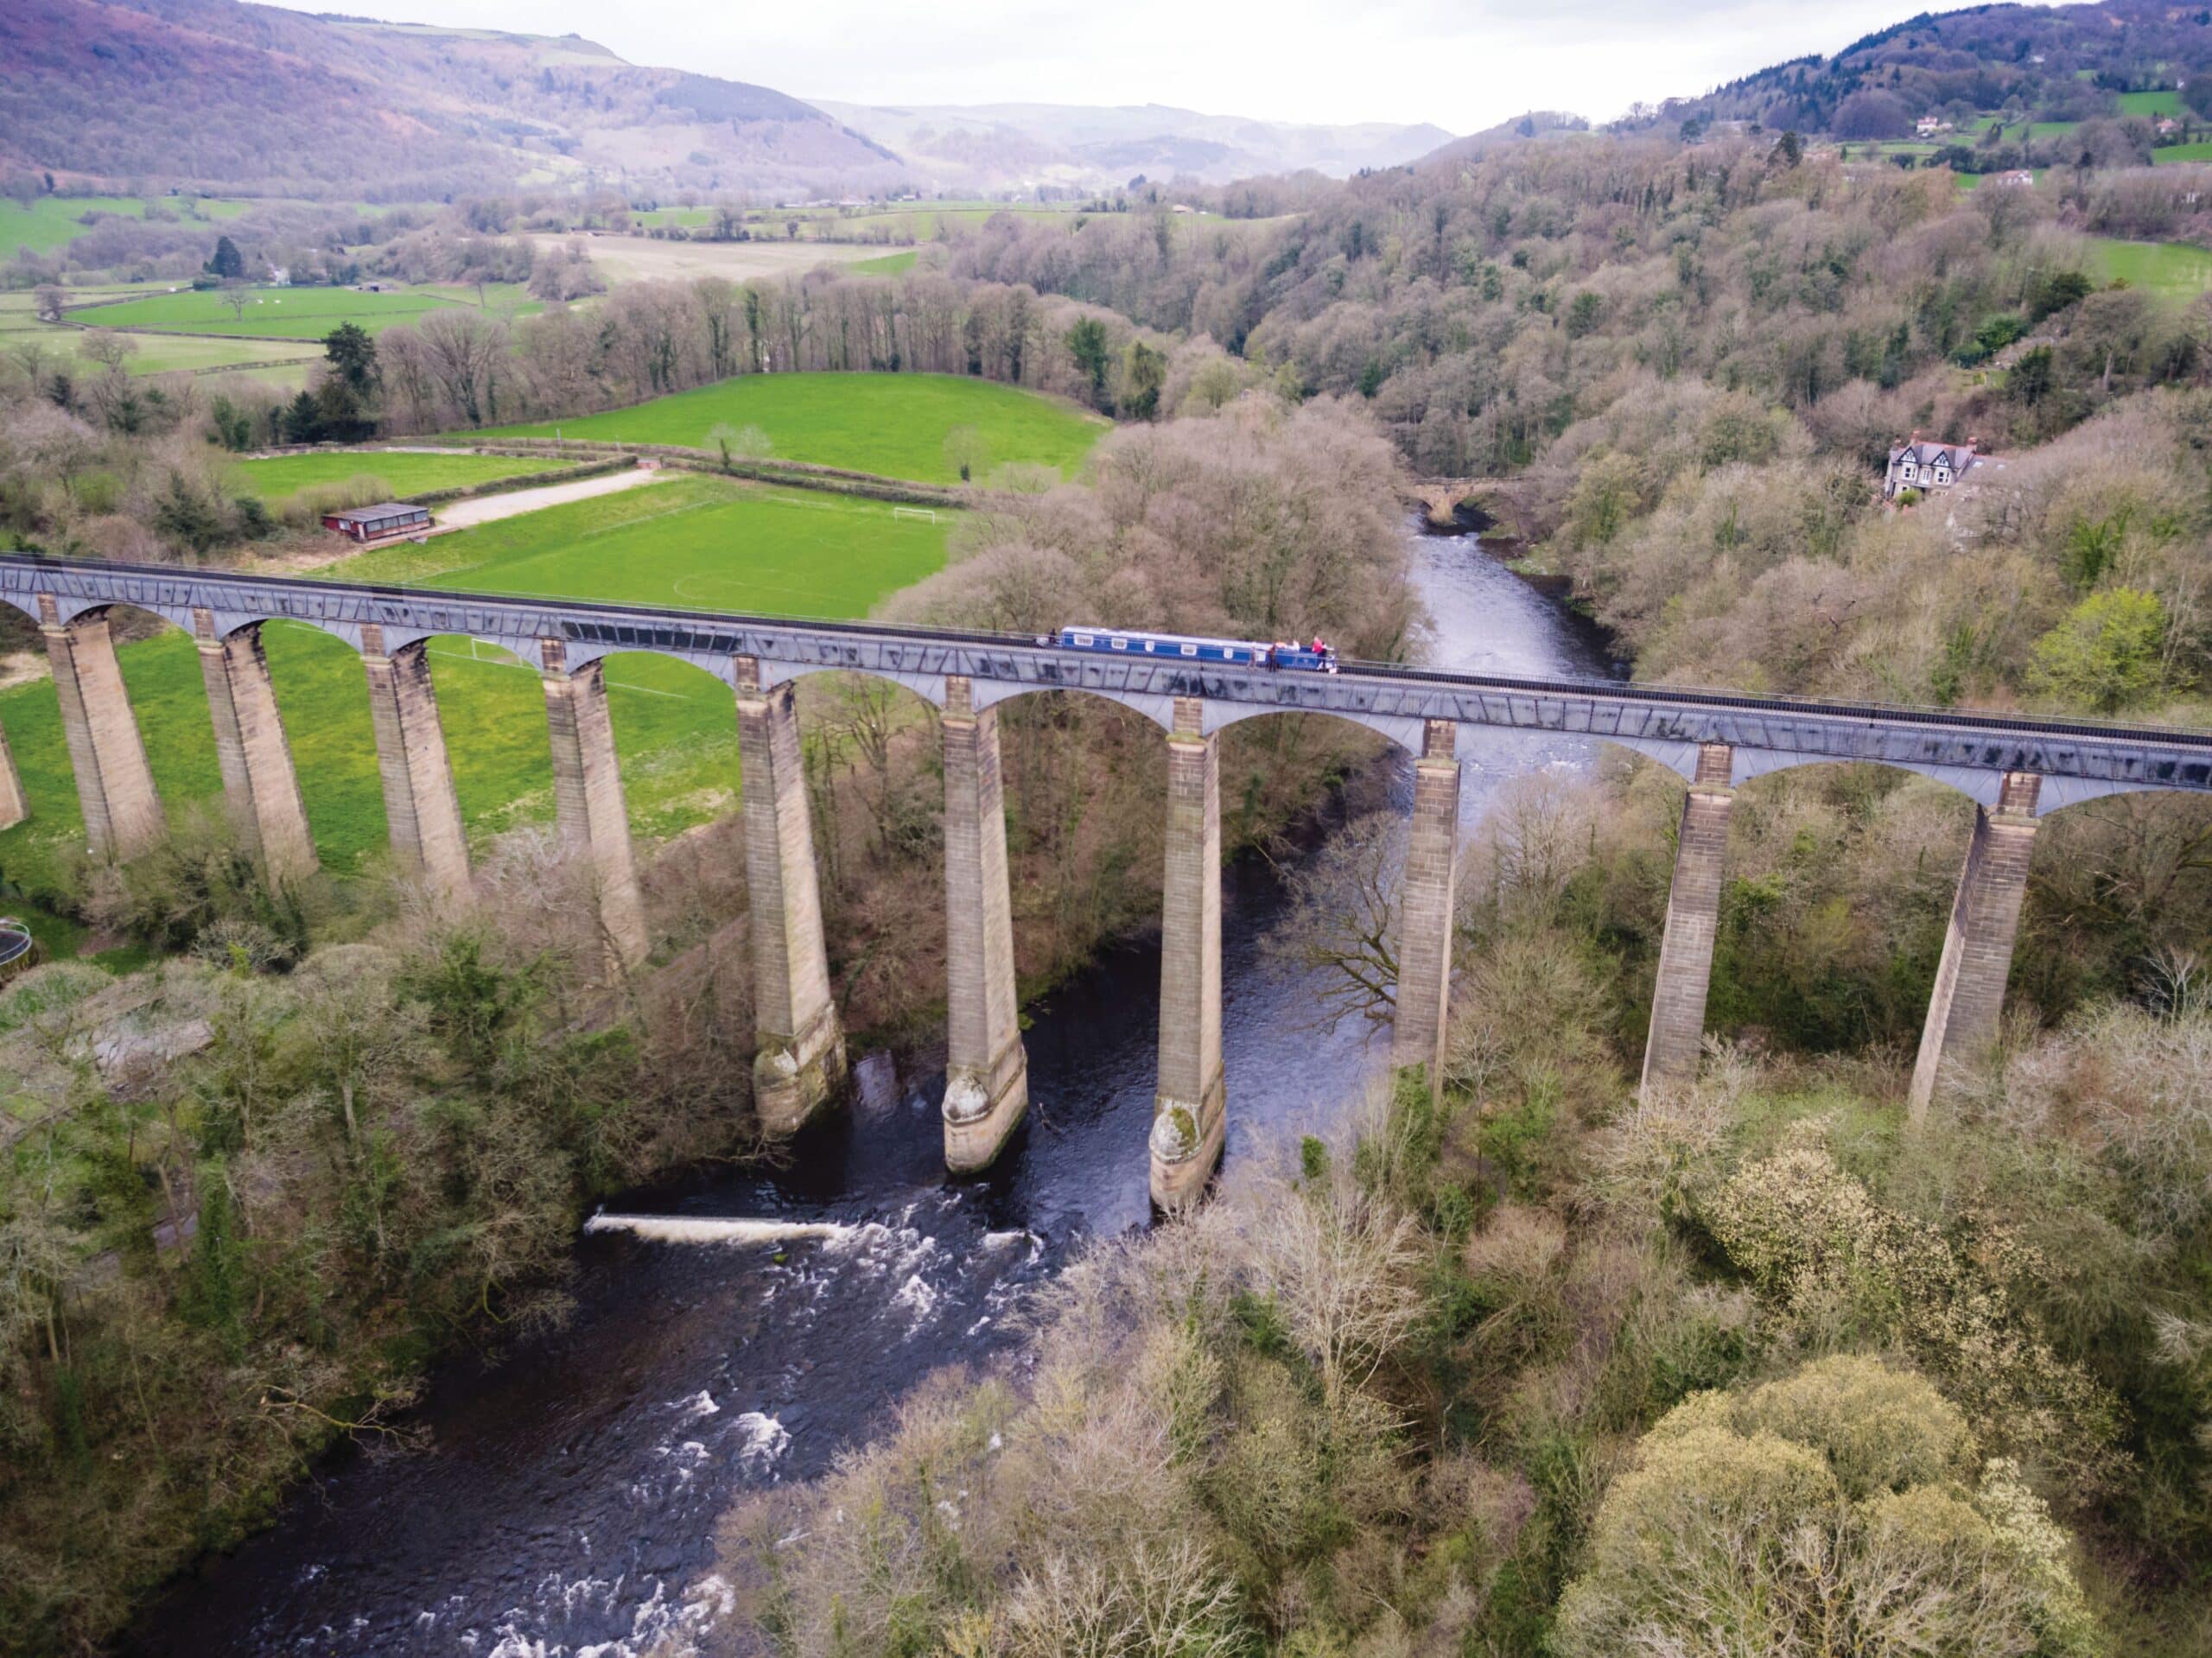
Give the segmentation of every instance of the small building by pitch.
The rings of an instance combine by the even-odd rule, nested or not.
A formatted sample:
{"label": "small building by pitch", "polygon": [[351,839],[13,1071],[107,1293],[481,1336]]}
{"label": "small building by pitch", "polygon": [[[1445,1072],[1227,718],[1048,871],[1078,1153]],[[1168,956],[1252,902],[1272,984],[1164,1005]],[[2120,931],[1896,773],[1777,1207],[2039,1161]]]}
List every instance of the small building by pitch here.
{"label": "small building by pitch", "polygon": [[342,510],[322,516],[321,525],[362,543],[425,532],[433,526],[431,515],[428,508],[399,503],[385,503]]}

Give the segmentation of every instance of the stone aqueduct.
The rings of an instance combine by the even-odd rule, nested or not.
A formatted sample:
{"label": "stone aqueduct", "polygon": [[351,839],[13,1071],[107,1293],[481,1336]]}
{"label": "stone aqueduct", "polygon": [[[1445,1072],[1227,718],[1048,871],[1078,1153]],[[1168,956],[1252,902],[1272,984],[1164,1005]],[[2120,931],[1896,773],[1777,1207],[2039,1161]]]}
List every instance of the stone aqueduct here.
{"label": "stone aqueduct", "polygon": [[[1404,1066],[1439,1063],[1448,1001],[1462,731],[1478,728],[1583,734],[1643,752],[1688,778],[1643,1077],[1647,1090],[1690,1080],[1699,1057],[1733,787],[1758,773],[1815,762],[1872,761],[1936,776],[1974,798],[1978,809],[1912,1081],[1913,1108],[1924,1108],[1946,1064],[1977,1058],[1994,1040],[2038,816],[2082,799],[2135,789],[2212,792],[2212,734],[1357,665],[1331,677],[1205,668],[1172,657],[1070,653],[1025,639],[0,556],[0,599],[36,619],[48,647],[89,841],[100,856],[129,857],[160,838],[166,825],[109,630],[116,606],[151,611],[189,632],[200,651],[230,815],[273,880],[311,871],[316,856],[259,633],[267,620],[297,620],[345,639],[363,658],[392,848],[434,890],[467,887],[468,853],[425,646],[435,635],[461,634],[505,647],[543,674],[561,842],[589,867],[609,950],[634,963],[647,944],[602,667],[610,653],[645,651],[692,663],[731,687],[736,702],[755,981],[758,1109],[771,1132],[792,1132],[836,1090],[844,1042],[830,990],[793,693],[797,678],[816,671],[855,671],[896,681],[939,709],[944,746],[949,957],[945,1157],[957,1171],[989,1165],[1027,1109],[1026,1059],[1019,1032],[996,704],[1039,689],[1080,690],[1131,707],[1165,728],[1168,754],[1161,1007],[1150,1188],[1164,1208],[1187,1204],[1204,1189],[1224,1140],[1217,734],[1236,720],[1287,710],[1332,714],[1375,728],[1417,756],[1392,1057]],[[22,791],[0,735],[0,827],[24,815]]]}

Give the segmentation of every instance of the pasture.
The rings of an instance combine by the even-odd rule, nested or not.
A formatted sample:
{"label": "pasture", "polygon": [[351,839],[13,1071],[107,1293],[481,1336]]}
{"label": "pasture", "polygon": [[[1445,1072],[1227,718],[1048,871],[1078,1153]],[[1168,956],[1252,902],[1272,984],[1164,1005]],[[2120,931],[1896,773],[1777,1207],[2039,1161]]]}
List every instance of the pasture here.
{"label": "pasture", "polygon": [[[435,308],[475,303],[474,289],[426,287],[373,293],[327,287],[253,288],[245,290],[238,310],[220,291],[186,289],[71,309],[68,321],[86,326],[264,340],[319,340],[343,322],[352,322],[373,334],[400,321],[416,321]],[[516,285],[488,286],[486,308],[503,314],[524,314],[541,308]]]}
{"label": "pasture", "polygon": [[[361,553],[318,572],[321,576],[514,593],[564,594],[688,607],[853,618],[943,565],[950,522],[895,518],[889,505],[769,489],[689,474],[653,486],[559,506],[443,537]],[[327,867],[347,873],[385,848],[387,831],[360,660],[340,643],[302,625],[270,624],[264,641],[316,842]],[[737,797],[738,758],[730,689],[684,664],[626,654],[609,662],[610,701],[632,826],[642,837],[661,838],[722,814]],[[551,778],[543,696],[535,670],[496,649],[453,637],[431,643],[432,665],[464,816],[477,836],[552,816]],[[172,630],[121,650],[123,670],[161,794],[175,821],[195,803],[213,803],[221,788],[197,650],[181,632]],[[0,712],[33,808],[29,821],[0,835],[0,880],[37,886],[82,829],[53,684],[43,679],[0,692]]]}
{"label": "pasture", "polygon": [[398,499],[429,491],[467,486],[556,469],[556,464],[544,458],[387,451],[380,452],[324,452],[242,461],[232,465],[226,480],[234,494],[256,496],[271,507],[280,506],[306,490],[370,478],[382,480],[378,496]]}
{"label": "pasture", "polygon": [[[107,196],[75,197],[41,196],[26,206],[10,199],[0,199],[0,252],[11,256],[20,247],[44,252],[70,243],[92,227],[80,221],[88,212],[137,219],[145,218],[149,201],[144,198]],[[162,211],[181,222],[219,221],[238,218],[252,205],[238,199],[154,198]]]}
{"label": "pasture", "polygon": [[2129,285],[2170,299],[2188,299],[2212,287],[2212,251],[2182,244],[2136,242],[2107,238],[2092,238],[2088,240],[2097,274],[2102,281],[2125,280]]}
{"label": "pasture", "polygon": [[495,429],[489,435],[551,435],[712,448],[714,428],[759,426],[772,443],[772,458],[830,466],[910,480],[945,484],[958,480],[959,462],[947,443],[954,431],[972,432],[981,463],[976,477],[1007,462],[1038,462],[1072,474],[1109,422],[1075,408],[1001,384],[944,374],[798,373],[741,376],[625,409],[562,422]]}

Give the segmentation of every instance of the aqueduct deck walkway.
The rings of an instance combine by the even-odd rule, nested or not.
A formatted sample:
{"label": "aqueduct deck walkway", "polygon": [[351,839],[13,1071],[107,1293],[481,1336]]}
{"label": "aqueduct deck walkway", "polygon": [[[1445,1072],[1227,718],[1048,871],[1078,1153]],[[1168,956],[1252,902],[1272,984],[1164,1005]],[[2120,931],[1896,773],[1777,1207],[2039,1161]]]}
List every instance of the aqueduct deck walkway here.
{"label": "aqueduct deck walkway", "polygon": [[[995,704],[1039,690],[1082,691],[1135,708],[1169,734],[1169,795],[1159,1113],[1153,1140],[1154,1194],[1180,1203],[1202,1186],[1222,1143],[1217,733],[1238,720],[1290,711],[1333,715],[1378,730],[1420,757],[1405,890],[1395,1055],[1402,1064],[1436,1062],[1447,1001],[1461,744],[1479,729],[1580,733],[1642,752],[1690,779],[1643,1074],[1646,1088],[1675,1085],[1695,1075],[1733,785],[1764,772],[1816,762],[1867,761],[1934,776],[1972,797],[1979,808],[1914,1082],[1914,1105],[1925,1106],[1946,1064],[1974,1059],[1993,1042],[2036,824],[2041,813],[2107,793],[2152,790],[2212,793],[2212,733],[1580,681],[1486,677],[1353,662],[1335,676],[1225,669],[1164,656],[1102,656],[1010,636],[1,556],[0,598],[39,621],[49,651],[90,840],[102,855],[129,856],[162,834],[165,823],[108,633],[107,612],[124,605],[168,618],[198,640],[230,807],[243,836],[278,880],[313,867],[315,855],[258,632],[272,619],[303,623],[341,638],[364,657],[394,848],[434,884],[457,890],[469,880],[467,848],[423,645],[435,635],[462,634],[509,649],[543,674],[561,839],[593,873],[611,957],[635,962],[647,948],[601,664],[608,655],[643,651],[690,662],[732,687],[740,730],[760,1032],[759,1100],[771,1126],[792,1127],[830,1093],[844,1061],[826,967],[791,688],[806,673],[848,670],[896,681],[940,710],[946,748],[950,1058],[945,1112],[948,1159],[961,1168],[988,1162],[1027,1105],[1016,1014]],[[0,827],[22,816],[22,794],[0,736]]]}

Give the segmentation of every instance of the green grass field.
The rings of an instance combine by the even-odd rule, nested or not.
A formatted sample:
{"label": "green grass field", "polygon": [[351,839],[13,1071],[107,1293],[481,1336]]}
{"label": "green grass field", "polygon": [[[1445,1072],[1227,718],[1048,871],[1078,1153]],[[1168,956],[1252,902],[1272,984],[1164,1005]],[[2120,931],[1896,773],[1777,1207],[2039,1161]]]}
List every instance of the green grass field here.
{"label": "green grass field", "polygon": [[909,251],[855,263],[847,269],[855,274],[893,276],[901,274],[912,268],[918,258],[917,251]]}
{"label": "green grass field", "polygon": [[[862,616],[891,593],[941,568],[950,522],[895,518],[892,506],[690,475],[505,520],[444,537],[362,553],[318,575],[507,593],[585,594],[613,600],[835,617]],[[645,837],[668,836],[728,810],[737,795],[738,762],[731,690],[699,670],[661,657],[623,654],[608,663],[612,708],[632,827]],[[317,845],[327,867],[346,872],[385,846],[386,827],[359,657],[340,642],[298,624],[270,624],[264,637]],[[477,835],[551,817],[551,782],[543,696],[535,672],[495,648],[443,638],[431,643],[432,665],[464,816]],[[181,632],[124,647],[121,664],[161,794],[173,816],[220,792],[198,652]],[[82,829],[52,683],[42,680],[0,693],[0,714],[30,799],[32,817],[0,835],[0,879],[38,885]]]}
{"label": "green grass field", "polygon": [[2092,238],[2088,242],[2099,276],[2105,281],[2124,280],[2132,286],[2169,298],[2188,299],[2212,287],[2212,253],[2197,247],[2177,244],[2141,243],[2106,238]]}
{"label": "green grass field", "polygon": [[2120,96],[2119,101],[2123,116],[2154,119],[2164,116],[2179,120],[2183,113],[2178,91],[2170,88],[2165,90],[2124,93]]}
{"label": "green grass field", "polygon": [[[374,334],[397,322],[417,321],[433,308],[474,303],[474,290],[446,288],[371,293],[330,288],[254,288],[247,290],[243,310],[237,314],[219,292],[184,290],[71,310],[69,321],[88,326],[156,330],[258,339],[321,340],[342,322],[351,321]],[[486,289],[487,308],[523,315],[540,308],[520,298],[523,290],[512,285],[495,285]]]}
{"label": "green grass field", "polygon": [[322,452],[238,461],[226,474],[231,488],[238,493],[254,495],[275,507],[304,490],[367,475],[384,480],[384,493],[397,498],[434,490],[464,486],[555,469],[545,458],[391,452]]}
{"label": "green grass field", "polygon": [[[36,198],[28,207],[11,200],[0,200],[0,252],[10,256],[22,246],[42,252],[67,245],[92,228],[79,221],[85,213],[95,210],[124,217],[144,218],[148,205],[145,199],[131,197],[44,197]],[[161,206],[181,222],[226,220],[247,212],[251,204],[244,200],[219,199],[158,198]]]}
{"label": "green grass field", "polygon": [[[556,423],[559,434],[570,437],[707,448],[714,427],[757,425],[768,434],[775,457],[925,482],[951,482],[958,477],[957,462],[947,456],[947,435],[958,428],[974,429],[986,461],[982,471],[1009,462],[1036,462],[1072,473],[1109,422],[1027,391],[991,382],[945,375],[798,373],[740,377],[625,409]],[[495,429],[495,434],[553,435],[555,422]]]}
{"label": "green grass field", "polygon": [[2155,149],[2152,153],[2153,165],[2212,162],[2212,142],[2200,141]]}

